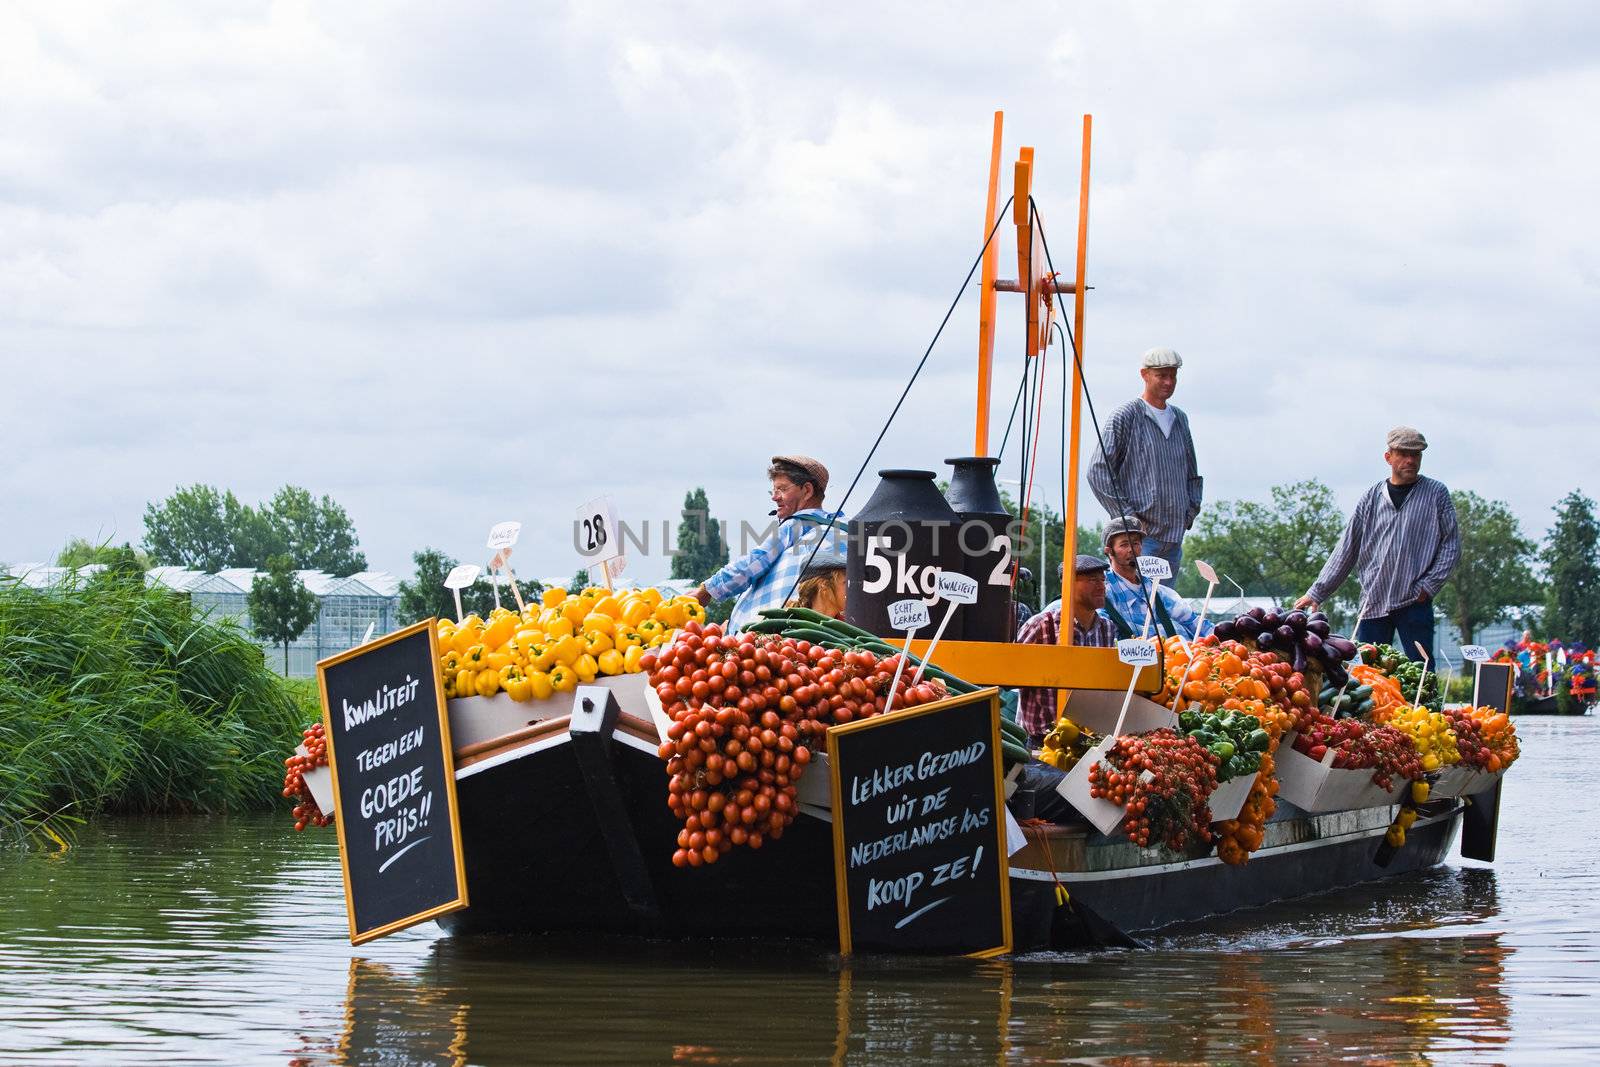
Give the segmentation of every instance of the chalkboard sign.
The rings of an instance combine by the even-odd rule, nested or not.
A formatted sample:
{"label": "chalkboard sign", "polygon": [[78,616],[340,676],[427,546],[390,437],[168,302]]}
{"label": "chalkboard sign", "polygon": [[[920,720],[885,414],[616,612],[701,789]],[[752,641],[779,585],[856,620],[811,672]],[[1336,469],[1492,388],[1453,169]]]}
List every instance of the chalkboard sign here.
{"label": "chalkboard sign", "polygon": [[998,689],[990,689],[829,729],[828,742],[841,951],[848,954],[856,948],[992,956],[1011,950],[1009,883],[999,731]]}
{"label": "chalkboard sign", "polygon": [[468,905],[457,815],[453,765],[434,623],[431,619],[318,663],[319,677],[352,944],[358,944]]}
{"label": "chalkboard sign", "polygon": [[1514,665],[1503,662],[1480,661],[1476,665],[1474,698],[1475,705],[1492,707],[1500,712],[1509,714],[1511,707],[1511,697],[1514,673]]}

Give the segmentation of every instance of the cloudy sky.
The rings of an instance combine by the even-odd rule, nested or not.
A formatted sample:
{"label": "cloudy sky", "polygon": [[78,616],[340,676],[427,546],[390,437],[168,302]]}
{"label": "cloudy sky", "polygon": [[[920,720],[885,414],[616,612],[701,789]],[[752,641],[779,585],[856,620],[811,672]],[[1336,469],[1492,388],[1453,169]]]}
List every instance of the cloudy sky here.
{"label": "cloudy sky", "polygon": [[[1555,500],[1576,485],[1596,494],[1594,363],[1600,328],[1600,6],[1477,0],[1473,3],[1030,5],[703,4],[7,3],[0,13],[0,561],[50,559],[70,536],[138,541],[146,502],[200,481],[258,500],[293,482],[345,504],[373,566],[405,573],[421,545],[475,560],[491,523],[520,518],[519,572],[570,574],[573,509],[604,491],[626,521],[675,517],[685,489],[703,484],[719,517],[762,520],[767,456],[806,451],[828,462],[842,493],[978,252],[993,111],[1006,111],[1005,159],[1035,146],[1038,199],[1058,262],[1073,258],[1081,114],[1095,115],[1085,367],[1103,409],[1134,394],[1138,352],[1165,343],[1185,356],[1177,402],[1190,413],[1210,499],[1264,496],[1268,485],[1319,476],[1348,504],[1380,474],[1383,431],[1405,421],[1428,434],[1427,473],[1509,503],[1541,535]],[[872,466],[930,466],[971,449],[977,303],[969,291]],[[1019,298],[1002,296],[996,419],[1003,423],[1020,366]],[[658,543],[628,571],[644,579],[666,573]]]}

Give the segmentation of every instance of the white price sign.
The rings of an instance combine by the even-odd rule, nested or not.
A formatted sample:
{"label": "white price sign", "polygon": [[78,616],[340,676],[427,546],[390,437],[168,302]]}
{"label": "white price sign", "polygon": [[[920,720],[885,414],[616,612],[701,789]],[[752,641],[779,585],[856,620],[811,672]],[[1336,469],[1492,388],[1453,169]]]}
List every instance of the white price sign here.
{"label": "white price sign", "polygon": [[1154,639],[1142,638],[1129,638],[1117,641],[1117,651],[1119,660],[1125,664],[1136,667],[1154,666],[1158,659],[1157,643]]}
{"label": "white price sign", "polygon": [[918,599],[907,599],[892,603],[889,607],[890,624],[893,629],[903,632],[919,630],[928,626],[932,620],[926,604]]}
{"label": "white price sign", "polygon": [[1486,661],[1490,658],[1488,652],[1484,646],[1476,645],[1462,645],[1459,650],[1463,659],[1469,662],[1481,662]]}
{"label": "white price sign", "polygon": [[443,583],[446,588],[459,589],[471,586],[478,579],[481,569],[477,564],[462,564],[457,566],[449,572]]}
{"label": "white price sign", "polygon": [[489,532],[486,547],[493,550],[505,549],[515,544],[519,537],[521,528],[520,522],[512,521],[506,521],[495,524]]}
{"label": "white price sign", "polygon": [[1195,564],[1198,572],[1204,580],[1213,585],[1217,583],[1219,579],[1216,571],[1208,562],[1201,560],[1197,560]]}
{"label": "white price sign", "polygon": [[955,604],[971,604],[977,601],[979,589],[979,584],[976,580],[955,572],[941,572],[937,580],[937,592],[940,597]]}
{"label": "white price sign", "polygon": [[1172,578],[1172,572],[1170,564],[1166,559],[1156,556],[1138,556],[1138,569],[1143,577],[1158,581]]}
{"label": "white price sign", "polygon": [[601,496],[590,501],[578,509],[575,521],[575,545],[580,556],[590,561],[591,566],[604,562],[622,554],[622,545],[613,504],[610,496]]}

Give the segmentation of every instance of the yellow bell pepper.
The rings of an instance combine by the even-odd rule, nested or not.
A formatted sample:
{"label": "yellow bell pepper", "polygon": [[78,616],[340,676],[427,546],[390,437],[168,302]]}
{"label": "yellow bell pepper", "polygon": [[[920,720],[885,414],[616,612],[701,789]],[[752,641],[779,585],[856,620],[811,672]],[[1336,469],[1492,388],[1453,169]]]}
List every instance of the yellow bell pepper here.
{"label": "yellow bell pepper", "polygon": [[622,605],[616,597],[609,594],[598,599],[591,608],[592,612],[606,616],[612,619],[620,617],[622,613]]}
{"label": "yellow bell pepper", "polygon": [[584,644],[582,640],[574,636],[566,636],[555,642],[551,647],[555,662],[570,666],[584,653]]}
{"label": "yellow bell pepper", "polygon": [[654,587],[648,587],[637,591],[636,595],[650,605],[652,610],[661,603],[663,598],[660,590]]}
{"label": "yellow bell pepper", "polygon": [[610,635],[603,632],[588,632],[584,639],[586,652],[597,657],[607,651],[613,650],[615,645]]}
{"label": "yellow bell pepper", "polygon": [[623,654],[615,649],[611,649],[600,654],[597,660],[598,670],[605,675],[617,675],[623,673],[625,669],[625,662]]}
{"label": "yellow bell pepper", "polygon": [[531,695],[531,684],[520,668],[513,664],[502,669],[499,673],[499,685],[514,701],[520,702],[527,701]]}
{"label": "yellow bell pepper", "polygon": [[500,690],[498,673],[492,670],[483,670],[478,673],[474,681],[474,687],[479,696],[490,697]]}
{"label": "yellow bell pepper", "polygon": [[663,603],[654,610],[654,619],[669,628],[681,627],[687,619],[687,609],[681,604],[675,601]]}
{"label": "yellow bell pepper", "polygon": [[547,670],[557,662],[551,646],[547,644],[533,644],[528,647],[528,665],[534,670],[543,672]]}
{"label": "yellow bell pepper", "polygon": [[620,650],[643,645],[644,639],[640,633],[624,624],[618,626],[612,637],[614,647]]}
{"label": "yellow bell pepper", "polygon": [[566,589],[559,587],[551,587],[544,590],[541,595],[541,603],[546,608],[554,608],[561,604],[567,597]]}
{"label": "yellow bell pepper", "polygon": [[548,698],[554,690],[550,674],[541,670],[533,670],[526,675],[530,685],[532,698],[536,700],[542,700]]}
{"label": "yellow bell pepper", "polygon": [[561,615],[569,621],[575,628],[581,625],[584,618],[589,612],[589,602],[581,597],[570,599],[562,604],[560,608]]}
{"label": "yellow bell pepper", "polygon": [[483,644],[474,644],[465,651],[464,664],[476,670],[486,666],[485,660],[489,652]]}
{"label": "yellow bell pepper", "polygon": [[648,618],[637,625],[637,632],[647,641],[666,630],[666,624],[654,618]]}
{"label": "yellow bell pepper", "polygon": [[577,658],[573,665],[573,671],[581,682],[585,684],[593,681],[599,672],[598,662],[594,657],[586,653]]}
{"label": "yellow bell pepper", "polygon": [[639,597],[630,597],[622,606],[621,620],[630,626],[636,626],[650,616],[653,609],[650,603]]}
{"label": "yellow bell pepper", "polygon": [[480,626],[472,625],[464,625],[457,629],[451,640],[451,647],[459,652],[464,653],[473,645],[481,643],[481,636],[482,630]]}
{"label": "yellow bell pepper", "polygon": [[520,617],[513,614],[501,614],[491,622],[484,632],[482,641],[485,645],[492,649],[499,647],[512,638],[520,623]]}
{"label": "yellow bell pepper", "polygon": [[642,645],[635,645],[627,648],[624,652],[624,672],[629,673],[637,673],[642,669],[640,663],[645,651]]}
{"label": "yellow bell pepper", "polygon": [[650,639],[647,647],[654,648],[661,647],[669,643],[671,639],[673,631],[663,631]]}
{"label": "yellow bell pepper", "polygon": [[547,640],[553,642],[561,638],[573,635],[576,631],[576,627],[573,621],[564,617],[558,617],[549,621],[544,627],[546,634]]}
{"label": "yellow bell pepper", "polygon": [[483,657],[484,662],[488,669],[498,672],[514,663],[514,657],[510,654],[503,652],[490,652]]}
{"label": "yellow bell pepper", "polygon": [[476,695],[475,684],[476,671],[464,668],[457,673],[454,679],[454,685],[455,695],[460,698]]}
{"label": "yellow bell pepper", "polygon": [[1419,780],[1411,782],[1411,798],[1414,803],[1423,803],[1427,801],[1430,794],[1430,785],[1426,781]]}
{"label": "yellow bell pepper", "polygon": [[704,622],[706,615],[705,607],[697,601],[691,598],[683,607],[687,614],[687,618],[702,622]]}
{"label": "yellow bell pepper", "polygon": [[462,664],[462,658],[461,654],[452,649],[441,655],[441,667],[446,675],[452,675],[460,669]]}
{"label": "yellow bell pepper", "polygon": [[562,665],[558,665],[549,672],[548,676],[554,692],[569,692],[575,689],[577,682],[577,677],[569,667]]}
{"label": "yellow bell pepper", "polygon": [[598,612],[592,612],[581,619],[581,629],[587,633],[601,633],[609,635],[615,630],[615,621],[611,616]]}
{"label": "yellow bell pepper", "polygon": [[544,643],[547,639],[545,632],[537,627],[530,626],[519,630],[515,635],[515,639],[521,646],[525,648],[531,645]]}

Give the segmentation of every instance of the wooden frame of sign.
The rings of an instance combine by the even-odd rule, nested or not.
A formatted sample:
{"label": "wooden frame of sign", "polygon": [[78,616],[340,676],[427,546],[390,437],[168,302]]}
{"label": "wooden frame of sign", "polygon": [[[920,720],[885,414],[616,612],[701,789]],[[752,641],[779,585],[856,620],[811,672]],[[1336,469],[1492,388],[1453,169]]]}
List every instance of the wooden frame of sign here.
{"label": "wooden frame of sign", "polygon": [[[338,812],[334,820],[338,838],[351,945],[358,945],[410,926],[469,906],[455,785],[455,769],[441,675],[436,620],[428,619],[317,663],[318,681],[322,703],[329,764]],[[423,680],[430,681],[438,731],[439,761],[434,765],[443,772],[444,812],[424,812],[423,825],[430,816],[443,814],[448,825],[453,866],[454,897],[436,902],[419,911],[397,917],[366,929],[359,926],[352,883],[348,826],[361,805],[352,803],[341,793],[337,737],[346,731],[336,731],[329,695],[328,672],[350,662],[414,638],[426,632],[431,668]],[[386,760],[398,761],[405,751],[397,743],[392,750],[384,745]],[[426,722],[417,729],[419,740],[414,749],[420,751],[426,746]],[[397,852],[388,862],[400,858]],[[387,863],[377,869],[382,874]]]}
{"label": "wooden frame of sign", "polygon": [[[854,948],[850,870],[847,864],[848,827],[854,802],[848,804],[843,780],[850,739],[872,732],[902,728],[909,722],[978,705],[986,705],[989,719],[984,737],[989,752],[971,761],[972,765],[985,758],[993,773],[985,780],[993,790],[982,795],[992,799],[992,825],[968,827],[967,821],[974,816],[969,807],[958,815],[937,805],[950,789],[938,793],[904,797],[894,805],[932,832],[942,821],[961,827],[948,836],[973,840],[981,838],[970,870],[966,850],[953,862],[935,865],[931,870],[913,872],[885,884],[882,900],[909,907],[915,887],[955,883],[956,879],[975,879],[986,849],[995,858],[988,868],[996,873],[999,919],[994,940],[963,954],[981,959],[1011,952],[1012,936],[1004,783],[1001,765],[998,688],[991,688],[830,728],[827,732],[840,952],[849,956]],[[901,794],[900,784],[913,786],[944,771],[920,775],[917,755],[913,752],[902,765],[917,782],[902,781],[896,773],[901,768],[888,768],[879,785],[893,781],[892,792]],[[893,929],[899,929],[945,902],[941,899],[908,913]],[[960,749],[937,755],[924,753],[922,759],[940,759],[960,753]],[[920,873],[923,880],[908,888],[906,881]],[[930,847],[913,842],[901,851]],[[885,944],[872,947],[892,950],[897,946]],[[868,878],[869,887],[879,887],[877,880]],[[929,815],[945,814],[929,824]],[[874,793],[889,791],[874,787]]]}
{"label": "wooden frame of sign", "polygon": [[[1491,706],[1501,713],[1510,714],[1515,671],[1514,664],[1483,660],[1476,662],[1475,667],[1473,702],[1475,706]],[[1486,674],[1491,678],[1497,674],[1503,676],[1503,691],[1495,692],[1498,687],[1491,682],[1486,683]]]}

